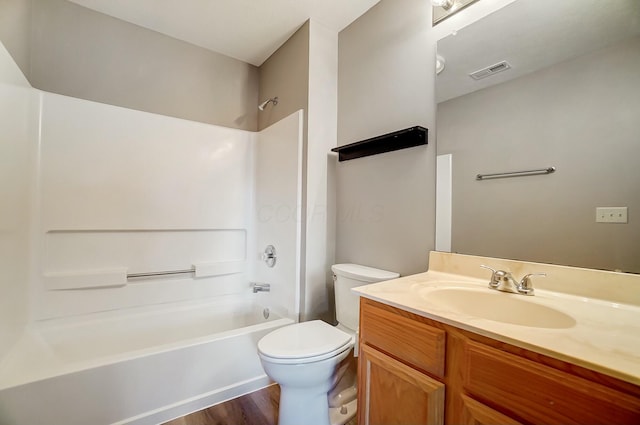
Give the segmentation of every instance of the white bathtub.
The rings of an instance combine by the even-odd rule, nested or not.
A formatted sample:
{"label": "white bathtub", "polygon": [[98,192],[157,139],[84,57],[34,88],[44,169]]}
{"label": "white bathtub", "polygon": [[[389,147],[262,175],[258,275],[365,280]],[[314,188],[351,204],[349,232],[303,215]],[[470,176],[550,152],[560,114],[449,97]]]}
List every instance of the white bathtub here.
{"label": "white bathtub", "polygon": [[58,425],[157,424],[265,386],[270,383],[261,366],[256,349],[258,340],[273,329],[294,322],[271,313],[265,320],[262,306],[258,306],[248,299],[227,298],[216,302],[176,304],[134,310],[102,313],[80,318],[69,318],[37,323],[31,326],[0,364],[0,423],[4,425]]}

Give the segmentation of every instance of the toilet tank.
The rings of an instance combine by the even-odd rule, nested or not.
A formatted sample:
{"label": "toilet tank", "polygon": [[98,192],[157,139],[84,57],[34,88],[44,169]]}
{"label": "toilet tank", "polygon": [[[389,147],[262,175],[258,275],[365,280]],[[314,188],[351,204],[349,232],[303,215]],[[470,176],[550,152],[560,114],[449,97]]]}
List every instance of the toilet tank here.
{"label": "toilet tank", "polygon": [[334,277],[334,287],[336,310],[336,318],[340,324],[354,331],[358,331],[359,321],[359,296],[352,292],[351,288],[382,281],[392,279],[399,277],[398,273],[355,264],[336,264],[331,267]]}

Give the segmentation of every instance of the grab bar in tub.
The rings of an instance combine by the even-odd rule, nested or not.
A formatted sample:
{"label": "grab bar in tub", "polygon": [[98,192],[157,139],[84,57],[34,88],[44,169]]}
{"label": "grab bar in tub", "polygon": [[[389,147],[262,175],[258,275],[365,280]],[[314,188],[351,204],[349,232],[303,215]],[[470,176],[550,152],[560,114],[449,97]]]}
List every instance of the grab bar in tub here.
{"label": "grab bar in tub", "polygon": [[166,271],[132,273],[126,275],[126,279],[135,278],[150,277],[167,275],[190,274],[195,273],[196,278],[240,273],[244,271],[246,264],[244,260],[236,260],[234,261],[211,262],[207,263],[196,263],[189,269]]}
{"label": "grab bar in tub", "polygon": [[127,273],[127,268],[123,267],[111,269],[95,270],[78,270],[55,272],[48,271],[43,274],[45,285],[48,290],[60,290],[91,289],[126,286],[128,279],[185,274],[193,274],[195,278],[201,278],[243,273],[246,268],[246,260],[233,260],[231,261],[223,261],[196,263],[189,269],[149,272]]}
{"label": "grab bar in tub", "polygon": [[193,268],[184,270],[166,271],[153,272],[133,273],[126,275],[127,279],[134,278],[149,277],[167,275],[185,274],[192,273],[196,273],[196,269],[194,266]]}

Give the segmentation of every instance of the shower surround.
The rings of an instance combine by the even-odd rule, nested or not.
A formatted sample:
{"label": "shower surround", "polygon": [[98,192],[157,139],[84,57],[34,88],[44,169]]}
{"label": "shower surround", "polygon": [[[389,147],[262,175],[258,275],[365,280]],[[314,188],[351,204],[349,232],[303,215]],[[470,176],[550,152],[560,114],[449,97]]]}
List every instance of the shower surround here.
{"label": "shower surround", "polygon": [[[300,229],[302,110],[258,133],[193,122],[34,90],[18,77],[17,69],[4,49],[1,55],[0,105],[12,122],[2,126],[3,149],[10,154],[2,167],[13,187],[0,187],[16,210],[1,218],[3,228],[15,226],[14,232],[1,235],[3,244],[17,247],[12,257],[3,254],[3,267],[13,267],[14,273],[0,282],[12,314],[7,314],[0,343],[0,423],[68,424],[154,423],[263,386],[268,382],[258,362],[254,344],[268,330],[299,319]],[[270,243],[278,249],[278,266],[270,270],[258,255]],[[271,282],[271,293],[252,294],[250,281]],[[175,271],[186,273],[139,277],[132,275]],[[159,388],[161,382],[180,389],[173,392]],[[285,218],[269,212],[291,210]],[[222,361],[225,357],[239,360],[231,365]],[[10,160],[21,160],[9,169]]]}

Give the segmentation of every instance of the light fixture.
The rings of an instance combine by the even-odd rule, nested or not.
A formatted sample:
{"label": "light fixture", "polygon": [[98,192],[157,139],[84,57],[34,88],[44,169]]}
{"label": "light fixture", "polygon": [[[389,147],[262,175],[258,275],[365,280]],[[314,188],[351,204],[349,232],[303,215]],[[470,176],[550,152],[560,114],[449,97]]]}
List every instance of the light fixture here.
{"label": "light fixture", "polygon": [[463,9],[478,1],[479,0],[431,0],[433,14],[432,18],[433,26]]}
{"label": "light fixture", "polygon": [[452,8],[454,4],[454,0],[431,0],[432,5],[435,7],[442,7],[444,10],[448,10]]}

